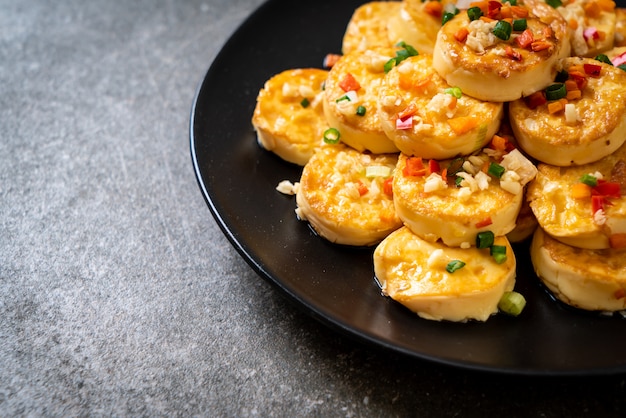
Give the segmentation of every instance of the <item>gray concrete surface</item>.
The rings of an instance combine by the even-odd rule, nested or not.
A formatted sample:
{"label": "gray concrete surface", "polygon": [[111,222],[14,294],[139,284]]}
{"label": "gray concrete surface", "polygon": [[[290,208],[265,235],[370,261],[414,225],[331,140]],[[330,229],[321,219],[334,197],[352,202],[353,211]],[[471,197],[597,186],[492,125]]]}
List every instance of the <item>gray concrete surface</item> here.
{"label": "gray concrete surface", "polygon": [[625,409],[625,376],[558,379],[538,379],[475,373],[411,359],[356,342],[332,331],[301,312],[252,271],[226,240],[211,216],[197,186],[189,156],[188,121],[194,91],[222,44],[261,0],[84,0],[0,0],[0,416],[277,416],[361,417],[414,416],[623,416]]}

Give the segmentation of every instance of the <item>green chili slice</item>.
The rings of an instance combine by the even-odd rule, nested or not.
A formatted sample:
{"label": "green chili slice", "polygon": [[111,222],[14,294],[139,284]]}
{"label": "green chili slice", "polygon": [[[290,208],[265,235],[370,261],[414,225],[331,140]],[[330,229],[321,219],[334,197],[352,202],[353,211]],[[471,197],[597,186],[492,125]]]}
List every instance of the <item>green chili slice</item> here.
{"label": "green chili slice", "polygon": [[325,143],[330,144],[335,144],[339,143],[340,137],[340,132],[335,128],[329,128],[324,132],[323,139]]}

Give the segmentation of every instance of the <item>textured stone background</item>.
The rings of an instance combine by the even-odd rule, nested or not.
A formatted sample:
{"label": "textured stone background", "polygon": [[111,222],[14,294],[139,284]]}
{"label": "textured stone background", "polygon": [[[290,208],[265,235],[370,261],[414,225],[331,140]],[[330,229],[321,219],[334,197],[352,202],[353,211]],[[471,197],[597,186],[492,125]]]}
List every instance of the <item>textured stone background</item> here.
{"label": "textured stone background", "polygon": [[577,379],[536,379],[474,373],[418,361],[362,345],[337,334],[303,314],[254,273],[229,244],[213,220],[198,189],[189,156],[188,119],[194,92],[221,44],[262,0],[58,0],[0,1],[0,416],[327,416],[350,417],[417,416],[533,416],[621,416],[625,411],[624,376]]}

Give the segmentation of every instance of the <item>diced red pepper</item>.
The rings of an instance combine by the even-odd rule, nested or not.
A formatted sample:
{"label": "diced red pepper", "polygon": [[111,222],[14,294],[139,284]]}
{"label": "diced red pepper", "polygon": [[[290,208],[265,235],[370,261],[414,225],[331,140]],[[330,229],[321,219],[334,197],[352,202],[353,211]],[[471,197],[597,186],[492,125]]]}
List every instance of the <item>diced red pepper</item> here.
{"label": "diced red pepper", "polygon": [[365,195],[368,191],[368,187],[366,185],[359,181],[358,184],[358,191],[360,196],[361,196]]}
{"label": "diced red pepper", "polygon": [[388,178],[383,182],[383,192],[390,197],[393,197],[393,176]]}
{"label": "diced red pepper", "polygon": [[606,200],[604,196],[597,195],[593,195],[591,198],[592,208],[592,212],[594,215],[597,211],[601,210],[604,210]]}
{"label": "diced red pepper", "polygon": [[408,177],[409,176],[422,176],[426,175],[427,171],[426,167],[424,166],[423,161],[421,157],[409,157],[406,159],[406,163],[403,171],[403,175]]}
{"label": "diced red pepper", "polygon": [[530,29],[526,29],[515,39],[516,43],[522,48],[529,48],[534,40],[533,34],[531,30]]}
{"label": "diced red pepper", "polygon": [[585,72],[588,76],[595,77],[599,77],[602,69],[601,65],[592,64],[588,63],[583,64]]}
{"label": "diced red pepper", "polygon": [[505,54],[510,58],[516,61],[520,61],[522,60],[522,56],[520,52],[515,50],[509,45],[507,45],[505,49]]}
{"label": "diced red pepper", "polygon": [[361,87],[357,80],[354,77],[351,73],[346,73],[339,83],[339,86],[346,92],[359,90]]}
{"label": "diced red pepper", "polygon": [[607,197],[617,198],[621,197],[621,187],[619,183],[615,182],[611,182],[603,180],[599,180],[597,185],[592,189],[592,195],[597,195]]}
{"label": "diced red pepper", "polygon": [[334,54],[330,53],[324,57],[323,63],[323,67],[326,68],[332,68],[334,65],[342,56],[338,54]]}
{"label": "diced red pepper", "polygon": [[609,243],[611,248],[626,248],[626,233],[616,233],[618,234],[614,234],[609,237]]}
{"label": "diced red pepper", "polygon": [[440,166],[437,160],[433,159],[430,159],[429,162],[429,173],[439,173],[440,171]]}
{"label": "diced red pepper", "polygon": [[491,225],[493,222],[490,216],[476,223],[475,226],[477,228],[482,228]]}

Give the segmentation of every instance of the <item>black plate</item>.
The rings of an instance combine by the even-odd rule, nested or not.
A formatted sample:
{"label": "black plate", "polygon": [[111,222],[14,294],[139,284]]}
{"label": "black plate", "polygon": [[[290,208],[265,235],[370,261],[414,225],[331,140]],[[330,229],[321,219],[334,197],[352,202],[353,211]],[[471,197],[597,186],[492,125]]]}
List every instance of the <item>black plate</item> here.
{"label": "black plate", "polygon": [[498,315],[483,323],[440,323],[421,319],[400,305],[382,296],[373,276],[372,250],[334,246],[314,235],[306,224],[295,219],[295,199],[276,192],[275,187],[282,180],[298,181],[301,168],[286,163],[258,146],[250,121],[258,91],[272,75],[290,68],[321,67],[323,58],[328,52],[339,53],[344,30],[354,10],[363,1],[333,0],[312,1],[277,0],[267,2],[249,17],[222,48],[199,87],[194,102],[190,121],[191,153],[199,185],[213,215],[232,244],[253,268],[316,318],[338,330],[384,347],[422,359],[478,370],[533,375],[576,375],[626,373],[626,323],[623,319],[576,311],[552,300],[539,283],[530,264],[527,245],[518,246],[518,288],[529,302],[519,318]]}

